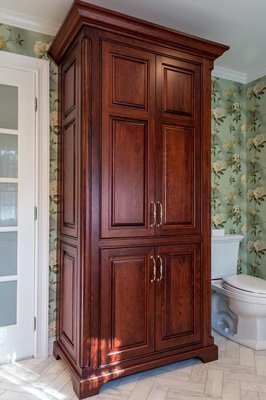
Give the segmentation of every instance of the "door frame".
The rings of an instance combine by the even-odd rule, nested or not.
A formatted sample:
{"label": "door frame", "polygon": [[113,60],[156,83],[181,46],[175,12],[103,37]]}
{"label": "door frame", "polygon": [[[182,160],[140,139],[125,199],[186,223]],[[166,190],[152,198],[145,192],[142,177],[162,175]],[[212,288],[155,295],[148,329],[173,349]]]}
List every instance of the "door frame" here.
{"label": "door frame", "polygon": [[49,61],[7,52],[2,51],[0,54],[0,66],[13,69],[32,72],[35,76],[37,105],[36,118],[36,142],[35,155],[36,159],[35,180],[35,205],[38,211],[38,215],[35,227],[35,306],[36,328],[34,342],[34,357],[48,357],[48,327],[49,281],[49,158],[49,115]]}

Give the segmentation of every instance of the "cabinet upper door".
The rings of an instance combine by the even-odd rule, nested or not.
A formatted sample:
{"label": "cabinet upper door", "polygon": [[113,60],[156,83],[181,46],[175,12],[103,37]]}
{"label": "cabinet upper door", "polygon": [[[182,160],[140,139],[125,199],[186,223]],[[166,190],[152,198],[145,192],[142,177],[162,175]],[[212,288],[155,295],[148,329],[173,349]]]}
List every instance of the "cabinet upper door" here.
{"label": "cabinet upper door", "polygon": [[156,81],[157,121],[157,149],[156,177],[157,221],[157,233],[161,235],[182,234],[195,234],[200,233],[201,215],[201,186],[202,182],[201,171],[202,154],[201,125],[201,82],[200,65],[169,58],[157,57]]}
{"label": "cabinet upper door", "polygon": [[154,235],[155,215],[154,197],[155,191],[154,185],[155,175],[154,155],[155,139],[155,56],[150,53],[123,45],[103,41],[102,49],[102,181],[101,226],[101,237],[105,238],[112,237],[122,237],[149,236]]}
{"label": "cabinet upper door", "polygon": [[182,347],[186,345],[194,345],[200,343],[201,337],[202,315],[202,293],[200,251],[200,243],[198,244],[191,244],[171,246],[159,246],[157,249],[157,258],[160,262],[160,273],[156,288],[157,292],[156,299],[156,350],[159,350]]}

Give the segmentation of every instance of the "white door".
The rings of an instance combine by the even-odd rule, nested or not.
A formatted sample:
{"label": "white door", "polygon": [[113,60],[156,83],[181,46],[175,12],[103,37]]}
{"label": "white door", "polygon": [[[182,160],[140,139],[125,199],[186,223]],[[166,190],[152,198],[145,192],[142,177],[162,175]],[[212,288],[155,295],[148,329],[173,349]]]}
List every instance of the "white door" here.
{"label": "white door", "polygon": [[0,67],[0,363],[33,356],[34,352],[34,298],[35,268],[34,264],[35,258],[34,252],[35,246],[34,221],[35,191],[35,112],[34,108],[35,92],[35,73],[11,68]]}

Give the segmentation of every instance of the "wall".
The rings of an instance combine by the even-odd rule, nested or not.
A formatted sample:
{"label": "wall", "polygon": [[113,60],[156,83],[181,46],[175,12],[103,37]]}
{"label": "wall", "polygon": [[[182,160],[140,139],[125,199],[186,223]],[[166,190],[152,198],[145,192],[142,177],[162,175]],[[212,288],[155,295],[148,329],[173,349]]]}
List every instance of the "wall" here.
{"label": "wall", "polygon": [[226,233],[236,233],[244,235],[244,239],[241,244],[239,262],[238,268],[240,272],[246,272],[246,237],[247,233],[246,216],[246,187],[247,183],[246,172],[246,136],[247,132],[246,123],[246,106],[245,85],[235,82],[217,78],[213,78],[212,83],[212,188],[212,220],[213,228],[224,228]]}
{"label": "wall", "polygon": [[241,244],[238,271],[266,279],[266,193],[265,189],[266,181],[266,136],[264,132],[266,128],[266,76],[246,85],[217,78],[213,78],[212,103],[212,213],[213,227],[225,228],[226,233],[239,233],[245,236]]}
{"label": "wall", "polygon": [[246,108],[248,133],[247,142],[247,222],[248,230],[247,253],[247,265],[248,273],[266,279],[266,259],[265,255],[266,251],[266,205],[265,200],[266,194],[265,190],[266,180],[266,136],[265,132],[266,126],[266,85],[265,87],[266,77],[260,79],[247,85],[246,95],[247,109]]}
{"label": "wall", "polygon": [[[57,140],[58,136],[57,109],[58,104],[57,87],[57,69],[54,63],[50,62],[50,260],[49,265],[50,280],[49,291],[49,333],[52,337],[55,332],[55,294],[56,272],[57,267],[56,260],[56,231],[57,209],[58,198],[57,191]],[[46,35],[18,28],[0,24],[0,50],[40,58],[48,59],[47,51],[52,40],[51,36]]]}

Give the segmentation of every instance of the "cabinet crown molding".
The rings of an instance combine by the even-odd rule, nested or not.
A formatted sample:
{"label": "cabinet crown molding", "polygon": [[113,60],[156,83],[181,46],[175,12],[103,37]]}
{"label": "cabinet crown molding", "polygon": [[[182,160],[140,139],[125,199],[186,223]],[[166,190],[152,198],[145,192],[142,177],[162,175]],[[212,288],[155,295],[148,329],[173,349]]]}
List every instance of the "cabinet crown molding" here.
{"label": "cabinet crown molding", "polygon": [[209,59],[214,60],[228,50],[229,46],[221,44],[172,29],[168,28],[130,16],[107,9],[84,2],[85,1],[75,0],[72,5],[51,46],[49,52],[53,59],[59,64],[69,43],[77,34],[83,26],[99,28],[103,30],[110,31],[127,36],[132,36],[152,43],[159,44],[194,55],[199,55]]}

